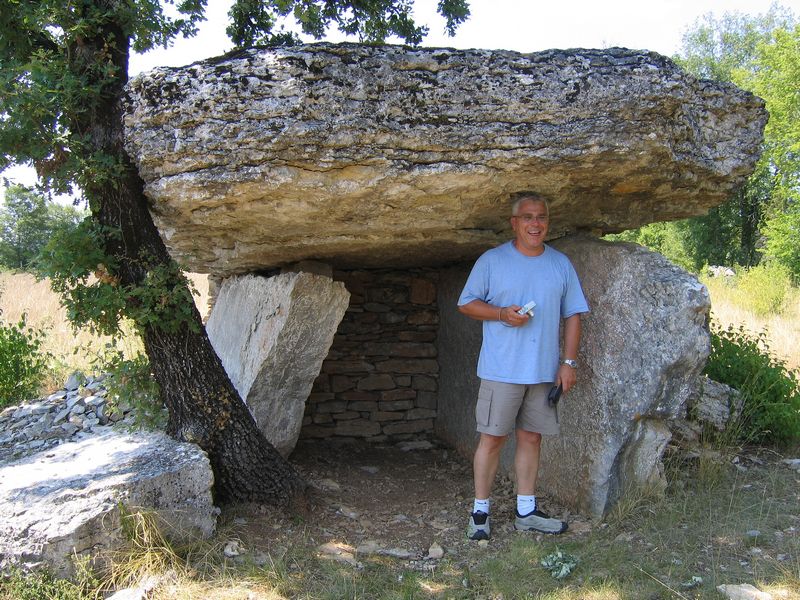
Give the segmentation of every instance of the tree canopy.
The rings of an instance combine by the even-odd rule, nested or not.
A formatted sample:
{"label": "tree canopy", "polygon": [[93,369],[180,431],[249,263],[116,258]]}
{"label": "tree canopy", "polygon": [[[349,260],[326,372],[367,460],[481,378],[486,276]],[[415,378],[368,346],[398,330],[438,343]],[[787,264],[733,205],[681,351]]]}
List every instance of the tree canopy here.
{"label": "tree canopy", "polygon": [[762,157],[749,181],[725,203],[709,211],[708,215],[666,224],[653,224],[618,237],[648,244],[689,269],[698,270],[705,264],[716,264],[752,266],[763,260],[776,260],[790,269],[796,280],[800,280],[800,262],[796,248],[800,246],[800,107],[797,91],[800,87],[800,51],[797,20],[791,12],[774,5],[767,13],[755,16],[727,13],[718,19],[709,14],[699,20],[684,34],[682,50],[674,59],[694,75],[733,83],[764,98],[770,117],[766,130]]}
{"label": "tree canopy", "polygon": [[19,185],[13,185],[6,188],[4,205],[0,206],[0,264],[8,268],[20,270],[29,270],[42,249],[53,236],[73,228],[87,215],[72,206],[65,206],[55,203],[50,203],[40,194]]}

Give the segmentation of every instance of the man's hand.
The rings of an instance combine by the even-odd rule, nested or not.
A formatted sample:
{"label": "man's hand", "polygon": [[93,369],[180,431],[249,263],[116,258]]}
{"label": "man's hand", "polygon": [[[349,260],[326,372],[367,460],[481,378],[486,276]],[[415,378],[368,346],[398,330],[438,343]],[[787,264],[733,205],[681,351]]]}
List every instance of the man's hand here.
{"label": "man's hand", "polygon": [[523,307],[516,305],[509,305],[511,306],[499,308],[499,320],[506,325],[512,327],[518,327],[527,323],[530,318],[527,314],[520,315],[517,311]]}
{"label": "man's hand", "polygon": [[556,385],[561,384],[565,393],[569,391],[572,386],[576,383],[577,376],[576,369],[567,365],[561,364],[557,373],[556,381]]}

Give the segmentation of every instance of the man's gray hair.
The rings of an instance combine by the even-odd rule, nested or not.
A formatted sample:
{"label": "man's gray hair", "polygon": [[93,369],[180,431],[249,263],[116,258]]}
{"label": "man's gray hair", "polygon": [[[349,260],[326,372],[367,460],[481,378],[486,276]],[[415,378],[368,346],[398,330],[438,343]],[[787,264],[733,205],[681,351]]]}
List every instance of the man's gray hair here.
{"label": "man's gray hair", "polygon": [[549,200],[537,192],[525,191],[516,193],[512,197],[513,202],[512,207],[512,216],[516,216],[518,213],[520,204],[525,201],[529,201],[540,202],[544,204],[546,211],[548,217],[549,215]]}

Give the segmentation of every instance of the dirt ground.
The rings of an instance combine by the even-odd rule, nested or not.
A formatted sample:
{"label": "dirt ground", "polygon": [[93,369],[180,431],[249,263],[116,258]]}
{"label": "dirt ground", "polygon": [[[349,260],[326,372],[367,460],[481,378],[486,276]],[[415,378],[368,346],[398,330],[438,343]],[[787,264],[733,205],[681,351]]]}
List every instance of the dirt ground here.
{"label": "dirt ground", "polygon": [[[337,547],[346,555],[376,553],[414,561],[422,561],[437,551],[430,548],[436,543],[452,559],[475,549],[477,542],[467,540],[465,533],[473,498],[471,462],[435,440],[430,440],[429,448],[409,449],[403,444],[371,444],[363,442],[306,442],[299,444],[290,459],[310,485],[310,511],[304,516],[269,515],[272,531],[264,532],[256,524],[265,520],[253,514],[232,517],[233,523],[246,527],[253,543],[261,547],[291,546],[303,538],[308,544],[335,552]],[[517,536],[538,534],[513,531],[515,500],[513,484],[507,477],[499,477],[493,496],[491,549],[497,552]],[[540,497],[540,507],[550,514],[570,521],[570,529],[564,536],[578,536],[590,530],[589,521],[556,505],[546,497]]]}

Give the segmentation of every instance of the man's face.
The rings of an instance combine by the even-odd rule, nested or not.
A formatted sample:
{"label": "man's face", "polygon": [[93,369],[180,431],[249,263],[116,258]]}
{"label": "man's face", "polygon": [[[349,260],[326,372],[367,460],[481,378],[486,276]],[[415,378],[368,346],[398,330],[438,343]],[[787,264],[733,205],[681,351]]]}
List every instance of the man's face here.
{"label": "man's face", "polygon": [[548,230],[549,220],[545,203],[534,200],[525,200],[518,206],[518,213],[511,217],[511,224],[516,236],[516,248],[525,255],[535,256],[541,254],[544,250],[544,243]]}

